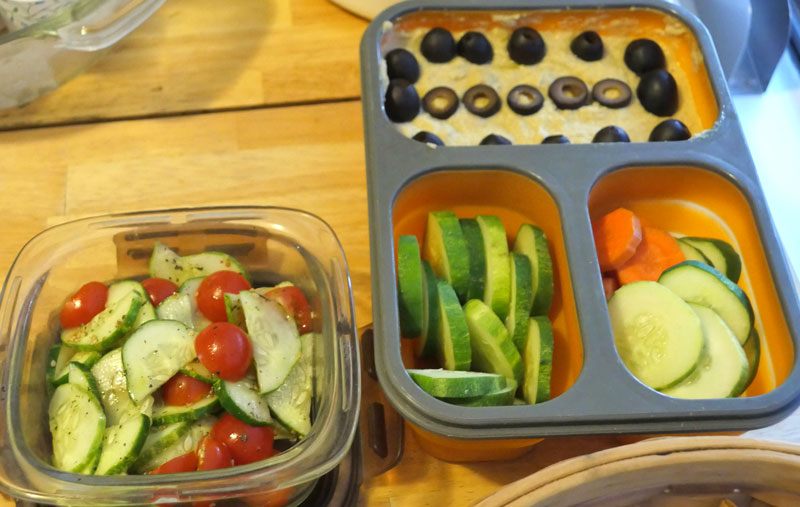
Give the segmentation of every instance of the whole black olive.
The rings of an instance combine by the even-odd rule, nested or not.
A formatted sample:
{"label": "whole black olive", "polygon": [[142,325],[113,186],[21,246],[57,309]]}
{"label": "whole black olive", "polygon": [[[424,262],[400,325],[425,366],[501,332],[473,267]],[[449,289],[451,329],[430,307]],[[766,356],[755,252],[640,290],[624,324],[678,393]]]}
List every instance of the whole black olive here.
{"label": "whole black olive", "polygon": [[600,60],[603,56],[604,47],[601,37],[595,31],[585,31],[579,35],[571,42],[570,47],[571,51],[579,58],[585,61],[595,61]]}
{"label": "whole black olive", "polygon": [[457,53],[472,63],[477,64],[483,64],[491,62],[493,58],[493,50],[491,44],[483,34],[473,31],[465,33],[458,42],[457,47]]}
{"label": "whole black olive", "polygon": [[659,123],[652,131],[649,137],[649,141],[676,141],[687,140],[691,138],[691,134],[688,128],[681,121],[674,119],[668,119]]}
{"label": "whole black olive", "polygon": [[455,113],[459,105],[459,99],[455,91],[447,87],[437,87],[428,91],[423,98],[422,103],[422,108],[432,116],[438,119],[447,119]]}
{"label": "whole black olive", "polygon": [[542,108],[544,102],[544,98],[537,88],[528,85],[520,84],[511,89],[507,97],[507,102],[510,108],[516,113],[520,115],[526,116],[534,114]]}
{"label": "whole black olive", "polygon": [[504,137],[496,134],[490,134],[484,138],[480,143],[480,145],[512,145],[511,141]]}
{"label": "whole black olive", "polygon": [[466,91],[462,98],[462,101],[467,109],[474,114],[483,118],[487,118],[493,115],[499,111],[501,107],[501,101],[495,90],[489,86],[483,84],[479,84],[472,87]]}
{"label": "whole black olive", "polygon": [[412,137],[413,140],[428,144],[433,144],[439,146],[443,146],[444,144],[442,140],[437,136],[429,132],[425,131],[420,131]]}
{"label": "whole black olive", "polygon": [[554,102],[559,109],[578,109],[588,103],[588,89],[585,83],[577,77],[569,76],[556,79],[549,88],[548,95]]}
{"label": "whole black olive", "polygon": [[407,81],[400,79],[395,79],[390,82],[385,95],[384,108],[389,119],[394,122],[405,122],[413,120],[418,114],[420,106],[420,101],[414,86]]}
{"label": "whole black olive", "polygon": [[420,69],[417,61],[413,54],[406,50],[401,48],[397,48],[387,53],[385,59],[387,66],[387,72],[389,79],[403,79],[413,84],[419,79],[420,73]]}
{"label": "whole black olive", "polygon": [[592,91],[592,96],[594,100],[607,107],[614,109],[625,107],[629,105],[632,99],[632,92],[629,86],[622,81],[610,78],[601,80],[594,85]]}
{"label": "whole black olive", "polygon": [[447,30],[440,27],[432,28],[423,38],[420,47],[420,51],[427,60],[433,63],[446,63],[453,59],[456,55],[456,43],[451,33]]}
{"label": "whole black olive", "polygon": [[542,140],[541,144],[571,144],[568,138],[563,135],[557,134],[559,135],[551,135],[546,137]]}
{"label": "whole black olive", "polygon": [[624,60],[629,69],[640,76],[648,71],[656,69],[664,68],[666,64],[664,53],[660,47],[655,41],[643,38],[632,41],[626,48],[624,55]]}
{"label": "whole black olive", "polygon": [[598,131],[593,138],[592,143],[603,143],[626,142],[630,142],[630,138],[624,130],[619,127],[611,125],[603,128]]}
{"label": "whole black olive", "polygon": [[656,69],[645,73],[642,77],[636,91],[638,99],[646,110],[658,116],[671,116],[677,111],[679,103],[677,85],[672,75],[663,69]]}
{"label": "whole black olive", "polygon": [[532,65],[541,61],[545,55],[546,51],[546,47],[544,41],[538,31],[529,27],[518,27],[512,34],[507,45],[507,49],[512,60],[519,64],[528,65]]}

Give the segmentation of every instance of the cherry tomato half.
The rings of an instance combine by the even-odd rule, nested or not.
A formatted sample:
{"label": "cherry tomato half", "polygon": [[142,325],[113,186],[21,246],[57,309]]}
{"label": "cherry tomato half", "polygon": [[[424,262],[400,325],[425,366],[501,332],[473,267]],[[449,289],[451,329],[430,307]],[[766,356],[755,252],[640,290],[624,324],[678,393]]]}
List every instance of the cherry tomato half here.
{"label": "cherry tomato half", "polygon": [[267,507],[282,507],[287,504],[293,491],[292,487],[261,494],[252,495],[242,498],[243,502],[250,506]]}
{"label": "cherry tomato half", "polygon": [[202,471],[213,470],[225,468],[232,466],[233,462],[230,451],[225,443],[219,442],[209,435],[205,435],[200,441],[197,448],[197,455],[198,463],[197,470]]}
{"label": "cherry tomato half", "polygon": [[177,292],[178,286],[173,282],[169,280],[161,278],[148,278],[140,282],[147,293],[152,304],[157,307],[164,299]]}
{"label": "cherry tomato half", "polygon": [[203,280],[198,288],[197,295],[197,304],[200,311],[205,317],[213,322],[223,322],[227,320],[227,316],[225,311],[224,294],[229,293],[237,294],[241,291],[250,289],[251,287],[248,281],[241,274],[231,271],[218,271],[208,276]]}
{"label": "cherry tomato half", "polygon": [[194,345],[200,363],[221,379],[234,382],[242,379],[246,374],[252,362],[252,346],[249,338],[243,330],[234,324],[226,322],[218,322],[208,326],[196,336]]}
{"label": "cherry tomato half", "polygon": [[269,426],[258,427],[249,425],[226,413],[215,424],[212,429],[211,434],[215,439],[226,444],[229,448],[235,464],[242,465],[270,458],[274,453],[273,447],[274,435],[272,430]]}
{"label": "cherry tomato half", "polygon": [[177,473],[195,471],[198,465],[198,458],[195,452],[193,451],[172,459],[151,472],[149,474],[160,474]]}
{"label": "cherry tomato half", "polygon": [[299,333],[302,334],[309,332],[311,328],[311,323],[310,319],[311,315],[309,304],[302,291],[298,288],[294,286],[277,287],[269,291],[264,296],[281,304],[292,317],[297,325]]}
{"label": "cherry tomato half", "polygon": [[78,291],[69,298],[62,309],[60,316],[61,324],[63,328],[67,328],[76,327],[91,321],[94,316],[104,310],[107,299],[108,291],[106,286],[99,282],[89,282],[81,287]]}
{"label": "cherry tomato half", "polygon": [[162,389],[163,398],[166,404],[172,406],[183,406],[195,403],[206,397],[210,392],[213,386],[182,373],[177,373],[165,383]]}

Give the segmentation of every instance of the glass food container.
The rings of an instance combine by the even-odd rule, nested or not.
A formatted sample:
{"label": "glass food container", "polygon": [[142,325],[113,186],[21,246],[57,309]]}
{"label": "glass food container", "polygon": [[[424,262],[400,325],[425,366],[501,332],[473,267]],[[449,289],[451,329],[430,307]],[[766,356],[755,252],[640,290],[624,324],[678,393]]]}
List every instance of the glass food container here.
{"label": "glass food container", "polygon": [[[47,504],[118,505],[185,502],[242,498],[260,506],[272,493],[294,505],[304,500],[319,477],[334,468],[349,451],[358,420],[360,388],[358,347],[348,269],[340,243],[331,228],[319,218],[298,210],[263,207],[229,207],[138,212],[84,219],[52,227],[34,237],[22,248],[9,272],[0,300],[0,371],[2,375],[0,398],[0,490],[18,499]],[[155,240],[166,244],[182,255],[214,250],[229,253],[244,265],[257,287],[289,280],[306,293],[312,310],[312,328],[320,334],[314,349],[313,426],[307,436],[283,452],[261,462],[214,471],[161,475],[92,476],[61,472],[50,465],[51,448],[48,427],[45,373],[48,349],[58,338],[60,308],[70,294],[88,280],[142,279],[147,276],[149,258]]]}

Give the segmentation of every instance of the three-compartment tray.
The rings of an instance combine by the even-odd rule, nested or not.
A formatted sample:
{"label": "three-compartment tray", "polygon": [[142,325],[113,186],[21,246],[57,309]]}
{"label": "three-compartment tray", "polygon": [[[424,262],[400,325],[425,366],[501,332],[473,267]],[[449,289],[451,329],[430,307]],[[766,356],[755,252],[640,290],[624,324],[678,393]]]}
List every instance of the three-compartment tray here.
{"label": "three-compartment tray", "polygon": [[[572,435],[743,430],[767,425],[788,415],[800,403],[800,371],[796,351],[800,349],[800,307],[790,271],[774,227],[709,34],[695,17],[676,5],[659,0],[538,2],[535,7],[523,0],[508,0],[487,5],[477,0],[450,2],[422,0],[403,3],[381,13],[367,29],[361,44],[362,83],[368,190],[376,366],[383,392],[404,418],[423,430],[442,437],[468,440],[517,439]],[[687,141],[552,145],[519,143],[508,146],[432,146],[409,139],[385,114],[383,104],[387,81],[382,60],[390,45],[384,44],[404,18],[415,17],[419,26],[456,19],[454,33],[468,29],[470,20],[483,18],[507,23],[545,13],[607,13],[611,10],[623,16],[642,10],[665,14],[686,27],[699,52],[692,61],[707,78],[706,110],[715,111],[705,131]],[[496,213],[511,235],[523,221],[536,224],[546,232],[553,262],[556,295],[549,315],[554,328],[553,399],[537,405],[475,408],[448,405],[422,392],[405,371],[416,364],[399,332],[395,253],[398,235],[415,233],[421,242],[428,211],[451,209],[460,217]],[[615,348],[592,232],[591,219],[622,205],[628,207],[652,224],[674,232],[717,237],[731,242],[744,259],[741,286],[749,296],[756,314],[755,326],[761,338],[762,356],[757,377],[742,397],[729,399],[684,400],[665,396],[643,385],[627,371]],[[643,27],[641,33],[631,32],[631,38],[649,36]]]}

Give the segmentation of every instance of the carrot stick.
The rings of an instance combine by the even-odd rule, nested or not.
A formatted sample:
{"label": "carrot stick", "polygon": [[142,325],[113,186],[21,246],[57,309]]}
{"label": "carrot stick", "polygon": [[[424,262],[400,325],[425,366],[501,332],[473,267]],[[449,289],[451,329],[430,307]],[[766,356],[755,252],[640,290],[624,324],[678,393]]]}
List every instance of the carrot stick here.
{"label": "carrot stick", "polygon": [[617,269],[627,262],[634,254],[642,239],[641,226],[639,220],[631,211],[625,208],[618,208],[593,222],[593,233],[600,267],[602,271],[609,271]]}
{"label": "carrot stick", "polygon": [[655,227],[643,226],[642,231],[642,239],[634,255],[621,267],[617,271],[619,281],[622,285],[641,280],[655,281],[659,278],[663,271],[672,266],[684,261],[685,257],[679,248],[676,240],[668,233]]}

